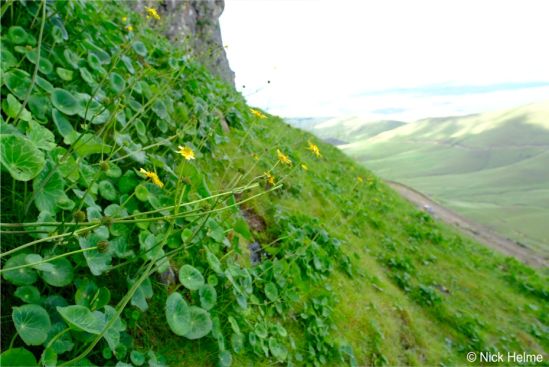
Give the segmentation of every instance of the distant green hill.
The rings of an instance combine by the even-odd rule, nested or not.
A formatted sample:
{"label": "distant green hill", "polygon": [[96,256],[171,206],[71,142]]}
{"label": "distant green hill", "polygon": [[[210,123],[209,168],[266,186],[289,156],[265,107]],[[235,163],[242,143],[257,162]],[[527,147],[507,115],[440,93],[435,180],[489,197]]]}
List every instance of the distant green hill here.
{"label": "distant green hill", "polygon": [[286,120],[293,125],[300,127],[313,133],[323,139],[331,143],[335,142],[335,145],[341,145],[345,143],[350,143],[373,137],[379,134],[399,127],[405,124],[404,122],[391,120],[370,121],[361,117],[351,116],[353,117],[334,118],[319,120],[314,120],[314,123],[310,123],[306,125],[302,124],[295,124],[294,120]]}
{"label": "distant green hill", "polygon": [[383,177],[402,182],[420,190],[468,217],[487,225],[507,236],[545,253],[549,253],[549,229],[546,224],[549,213],[549,101],[498,112],[456,117],[424,119],[342,146],[344,151],[365,164]]}

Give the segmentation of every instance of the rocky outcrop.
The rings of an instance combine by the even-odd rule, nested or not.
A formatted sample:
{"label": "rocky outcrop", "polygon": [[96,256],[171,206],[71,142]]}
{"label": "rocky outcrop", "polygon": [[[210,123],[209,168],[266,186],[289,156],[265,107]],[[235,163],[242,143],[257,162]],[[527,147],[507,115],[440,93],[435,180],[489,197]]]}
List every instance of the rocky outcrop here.
{"label": "rocky outcrop", "polygon": [[161,23],[162,29],[166,36],[175,42],[178,42],[197,58],[213,73],[234,86],[234,73],[230,68],[224,46],[222,41],[219,18],[224,9],[224,0],[173,0],[153,1],[142,0],[130,3],[136,11],[143,12],[146,5],[156,8],[161,17]]}

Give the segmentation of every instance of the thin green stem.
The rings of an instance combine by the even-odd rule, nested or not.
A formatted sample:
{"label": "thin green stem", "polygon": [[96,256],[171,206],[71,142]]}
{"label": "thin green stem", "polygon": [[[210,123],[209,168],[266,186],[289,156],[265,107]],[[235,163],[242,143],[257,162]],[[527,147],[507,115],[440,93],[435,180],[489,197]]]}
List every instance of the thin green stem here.
{"label": "thin green stem", "polygon": [[28,267],[32,267],[38,265],[54,261],[61,258],[69,256],[74,254],[81,253],[98,249],[98,245],[93,247],[87,248],[73,251],[69,252],[56,256],[36,262],[17,266],[12,267],[4,269],[0,269],[0,274],[4,272],[16,270]]}

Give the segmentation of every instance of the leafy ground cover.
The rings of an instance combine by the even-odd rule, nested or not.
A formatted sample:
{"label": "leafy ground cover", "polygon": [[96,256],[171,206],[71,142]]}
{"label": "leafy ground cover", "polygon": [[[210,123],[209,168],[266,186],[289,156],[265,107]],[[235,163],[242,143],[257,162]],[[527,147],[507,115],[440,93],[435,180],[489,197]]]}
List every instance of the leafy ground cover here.
{"label": "leafy ground cover", "polygon": [[1,239],[2,313],[1,366],[146,365],[389,365],[464,364],[465,352],[475,347],[495,351],[513,350],[542,353],[548,349],[547,274],[502,257],[471,242],[414,209],[369,172],[339,152],[277,118],[248,107],[241,96],[208,73],[189,56],[159,37],[156,29],[163,25],[152,7],[143,14],[131,13],[116,2],[42,2],[9,2],[2,4]]}

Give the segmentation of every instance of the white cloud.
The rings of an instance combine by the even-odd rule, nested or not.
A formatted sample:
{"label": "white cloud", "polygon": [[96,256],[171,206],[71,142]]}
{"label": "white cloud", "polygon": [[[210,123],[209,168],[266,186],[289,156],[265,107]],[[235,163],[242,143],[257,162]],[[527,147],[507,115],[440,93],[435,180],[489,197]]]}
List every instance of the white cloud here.
{"label": "white cloud", "polygon": [[[488,98],[470,99],[454,96],[446,97],[447,107],[434,108],[428,99],[410,96],[384,96],[379,99],[379,107],[364,106],[365,98],[356,97],[357,93],[389,88],[415,87],[445,83],[464,85],[532,81],[549,81],[549,50],[547,46],[549,3],[545,1],[462,0],[458,1],[430,0],[403,1],[333,0],[228,0],[220,22],[231,66],[236,73],[237,85],[252,104],[284,116],[314,116],[347,114],[364,115],[372,110],[388,107],[403,107],[418,103],[424,108],[423,117],[435,113],[450,114],[458,110],[476,108],[483,110],[490,108]],[[524,93],[513,92],[505,101],[524,100]],[[546,89],[538,88],[527,93],[537,100]],[[377,103],[375,98],[369,98],[368,104]]]}

